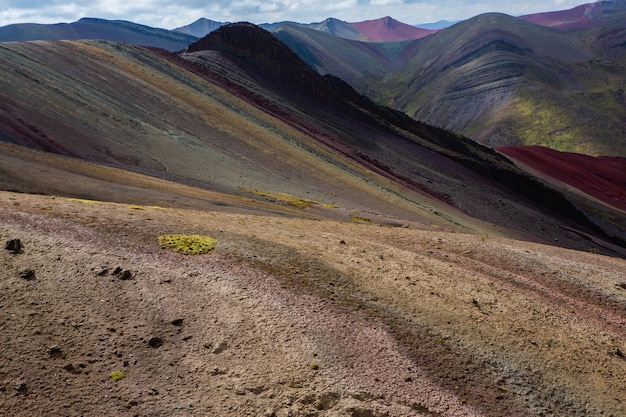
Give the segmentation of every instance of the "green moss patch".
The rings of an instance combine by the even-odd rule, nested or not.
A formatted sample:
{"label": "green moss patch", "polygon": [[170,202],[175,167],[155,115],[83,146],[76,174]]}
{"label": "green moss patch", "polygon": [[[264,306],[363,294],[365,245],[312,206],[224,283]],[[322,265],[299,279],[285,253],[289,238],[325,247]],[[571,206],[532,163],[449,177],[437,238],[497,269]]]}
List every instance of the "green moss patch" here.
{"label": "green moss patch", "polygon": [[111,371],[110,378],[114,381],[119,381],[125,378],[125,374],[121,371],[113,371],[112,373]]}
{"label": "green moss patch", "polygon": [[208,252],[214,249],[218,243],[217,240],[207,236],[197,235],[191,235],[176,234],[172,235],[162,235],[158,237],[158,242],[161,247],[168,247],[179,253],[190,255],[203,254]]}
{"label": "green moss patch", "polygon": [[308,199],[294,196],[284,193],[273,193],[264,191],[241,188],[242,191],[262,197],[264,197],[283,203],[285,203],[294,207],[301,209],[309,208],[313,205],[320,205],[325,208],[337,208],[337,206],[331,204],[323,203]]}

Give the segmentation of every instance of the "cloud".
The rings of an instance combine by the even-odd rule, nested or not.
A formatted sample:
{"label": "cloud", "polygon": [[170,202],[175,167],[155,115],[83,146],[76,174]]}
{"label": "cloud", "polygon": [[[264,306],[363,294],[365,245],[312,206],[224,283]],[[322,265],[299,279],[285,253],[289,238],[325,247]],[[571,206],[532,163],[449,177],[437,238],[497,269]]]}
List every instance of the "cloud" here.
{"label": "cloud", "polygon": [[84,17],[127,20],[156,27],[172,28],[186,25],[202,17],[218,21],[249,21],[255,23],[274,22],[288,20],[307,22],[321,21],[331,17],[353,22],[391,16],[406,23],[413,24],[441,20],[458,20],[468,18],[484,12],[496,11],[514,15],[571,8],[581,3],[581,0],[531,0],[522,2],[486,0],[473,1],[467,0],[321,0],[314,2],[307,0],[176,0],[97,0],[93,2],[84,2],[60,0],[3,0],[0,9],[0,26],[15,23],[29,22],[42,23],[72,22]]}

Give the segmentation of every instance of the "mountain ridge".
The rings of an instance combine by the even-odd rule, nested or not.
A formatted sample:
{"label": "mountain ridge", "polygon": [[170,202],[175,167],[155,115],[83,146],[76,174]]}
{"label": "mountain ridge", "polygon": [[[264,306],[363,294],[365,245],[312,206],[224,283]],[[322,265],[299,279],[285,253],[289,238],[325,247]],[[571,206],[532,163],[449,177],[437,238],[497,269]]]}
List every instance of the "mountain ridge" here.
{"label": "mountain ridge", "polygon": [[[0,255],[5,272],[0,299],[3,310],[0,377],[2,409],[12,415],[51,414],[204,416],[208,415],[477,417],[624,415],[626,330],[625,217],[617,208],[523,171],[501,153],[455,133],[417,121],[393,108],[379,106],[333,75],[321,76],[268,32],[249,23],[222,27],[190,49],[178,52],[101,40],[0,43],[0,191],[0,215],[0,237],[8,243]],[[218,241],[212,252],[186,256],[160,244],[164,237],[181,242],[209,237]]]}

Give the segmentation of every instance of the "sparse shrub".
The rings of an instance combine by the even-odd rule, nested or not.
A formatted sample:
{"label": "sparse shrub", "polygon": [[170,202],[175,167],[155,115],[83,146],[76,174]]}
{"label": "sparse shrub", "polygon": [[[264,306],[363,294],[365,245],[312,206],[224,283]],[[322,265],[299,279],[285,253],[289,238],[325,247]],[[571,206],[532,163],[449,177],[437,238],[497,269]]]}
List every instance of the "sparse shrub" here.
{"label": "sparse shrub", "polygon": [[358,223],[370,223],[372,222],[371,219],[366,218],[357,216],[355,215],[350,215],[350,218],[353,222]]}
{"label": "sparse shrub", "polygon": [[91,205],[99,203],[98,201],[90,200],[86,199],[70,198],[69,201],[78,202],[84,204],[89,204]]}
{"label": "sparse shrub", "polygon": [[311,364],[311,369],[316,370],[320,369],[319,368],[319,364],[315,363]]}
{"label": "sparse shrub", "polygon": [[158,242],[161,247],[168,247],[179,253],[190,255],[203,254],[213,250],[217,244],[217,240],[207,236],[197,235],[191,235],[175,234],[173,235],[163,235],[158,237]]}
{"label": "sparse shrub", "polygon": [[121,371],[113,371],[112,373],[111,371],[110,378],[114,381],[119,381],[125,378],[125,374]]}
{"label": "sparse shrub", "polygon": [[326,203],[323,203],[308,199],[294,196],[284,193],[273,193],[264,191],[241,188],[242,191],[253,194],[259,196],[269,198],[275,200],[279,202],[285,203],[297,208],[302,209],[308,208],[314,205],[320,205],[325,208],[337,208],[338,206]]}

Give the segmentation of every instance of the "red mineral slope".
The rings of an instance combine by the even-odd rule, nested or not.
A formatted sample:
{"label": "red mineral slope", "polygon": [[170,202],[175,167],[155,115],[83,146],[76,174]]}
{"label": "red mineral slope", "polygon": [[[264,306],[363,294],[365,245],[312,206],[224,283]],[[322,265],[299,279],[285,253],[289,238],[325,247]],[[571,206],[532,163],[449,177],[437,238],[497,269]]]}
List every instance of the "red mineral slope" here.
{"label": "red mineral slope", "polygon": [[398,21],[390,17],[353,23],[349,24],[353,27],[366,38],[370,41],[377,42],[388,42],[418,39],[422,38],[437,32],[436,30],[421,29]]}
{"label": "red mineral slope", "polygon": [[516,162],[529,168],[539,175],[544,175],[573,187],[585,193],[622,210],[626,210],[626,158],[614,157],[594,157],[586,155],[566,152],[561,152],[548,148],[536,146],[528,147],[501,147],[496,149]]}

